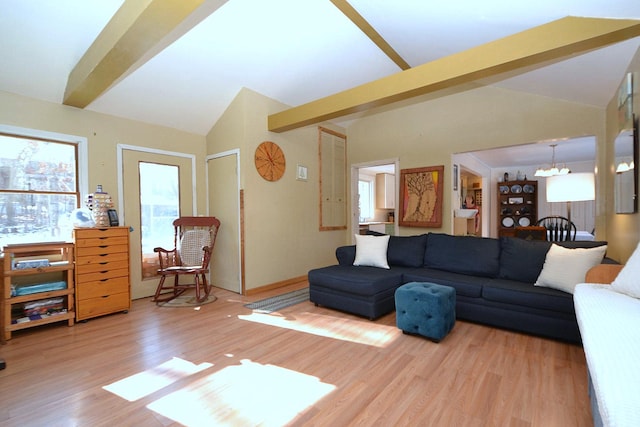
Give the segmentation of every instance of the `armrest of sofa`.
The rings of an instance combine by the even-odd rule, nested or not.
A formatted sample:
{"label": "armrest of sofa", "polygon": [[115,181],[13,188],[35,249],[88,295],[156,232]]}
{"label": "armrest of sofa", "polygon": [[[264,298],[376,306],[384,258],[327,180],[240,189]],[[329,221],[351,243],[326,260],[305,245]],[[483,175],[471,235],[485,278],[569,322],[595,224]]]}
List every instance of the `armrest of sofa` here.
{"label": "armrest of sofa", "polygon": [[341,246],[336,249],[336,257],[339,264],[344,266],[353,265],[355,260],[356,250],[356,245],[351,245],[349,246]]}
{"label": "armrest of sofa", "polygon": [[574,294],[575,309],[586,358],[588,370],[591,378],[591,405],[594,416],[594,426],[640,426],[640,406],[637,401],[640,394],[640,366],[637,362],[640,358],[640,329],[634,326],[640,324],[640,300],[619,292],[606,285],[581,283],[576,286]]}
{"label": "armrest of sofa", "polygon": [[589,283],[608,284],[612,283],[615,279],[624,266],[625,265],[619,264],[600,264],[591,268],[587,273],[585,279],[585,283]]}

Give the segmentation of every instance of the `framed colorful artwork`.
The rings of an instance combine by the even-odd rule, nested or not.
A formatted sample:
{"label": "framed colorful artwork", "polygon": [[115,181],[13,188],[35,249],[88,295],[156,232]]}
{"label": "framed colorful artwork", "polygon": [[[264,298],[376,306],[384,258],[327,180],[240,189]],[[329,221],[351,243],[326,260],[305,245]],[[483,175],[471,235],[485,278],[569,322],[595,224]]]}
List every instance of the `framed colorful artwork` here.
{"label": "framed colorful artwork", "polygon": [[443,190],[444,169],[444,165],[410,169],[402,169],[400,179],[400,213],[399,226],[415,227],[438,228],[442,226]]}

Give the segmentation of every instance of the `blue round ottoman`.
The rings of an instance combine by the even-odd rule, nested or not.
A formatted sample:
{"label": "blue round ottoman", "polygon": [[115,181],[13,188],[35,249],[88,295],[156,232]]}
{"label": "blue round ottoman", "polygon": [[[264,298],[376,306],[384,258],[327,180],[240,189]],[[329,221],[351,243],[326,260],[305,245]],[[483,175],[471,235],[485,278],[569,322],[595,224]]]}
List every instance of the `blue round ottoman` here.
{"label": "blue round ottoman", "polygon": [[410,282],[399,287],[395,292],[396,318],[397,327],[405,333],[418,335],[426,337],[435,342],[442,340],[452,329],[455,323],[455,306],[456,302],[455,291],[452,287],[440,285],[432,283]]}

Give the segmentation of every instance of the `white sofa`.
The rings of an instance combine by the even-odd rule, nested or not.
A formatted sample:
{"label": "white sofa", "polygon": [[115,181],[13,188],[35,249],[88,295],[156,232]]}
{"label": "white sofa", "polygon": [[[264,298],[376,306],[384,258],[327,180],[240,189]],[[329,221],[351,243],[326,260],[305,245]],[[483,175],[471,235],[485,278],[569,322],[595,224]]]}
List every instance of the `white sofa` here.
{"label": "white sofa", "polygon": [[574,301],[578,323],[588,366],[591,406],[595,426],[640,426],[640,299],[617,291],[615,287],[605,284],[584,283],[576,286],[574,293]]}

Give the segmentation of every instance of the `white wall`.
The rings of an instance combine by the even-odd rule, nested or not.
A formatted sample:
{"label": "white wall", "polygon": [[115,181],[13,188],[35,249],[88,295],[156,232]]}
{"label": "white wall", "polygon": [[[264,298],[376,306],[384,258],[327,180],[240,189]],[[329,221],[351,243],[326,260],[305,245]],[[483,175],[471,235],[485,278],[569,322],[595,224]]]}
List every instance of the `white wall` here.
{"label": "white wall", "polygon": [[[206,137],[208,154],[234,149],[239,149],[241,168],[241,186],[244,192],[244,284],[247,291],[305,276],[310,269],[335,263],[335,248],[347,243],[347,230],[319,231],[319,182],[318,131],[316,125],[277,134],[266,129],[267,115],[283,110],[287,106],[248,89],[243,88]],[[282,148],[286,159],[286,169],[282,178],[274,182],[266,181],[257,173],[254,162],[254,153],[260,143],[267,140],[275,142]],[[308,168],[308,181],[296,180],[296,172],[298,163]],[[218,174],[213,170],[209,176],[210,180],[224,180],[226,176]],[[343,129],[334,125],[323,125],[339,132],[345,133]]]}

